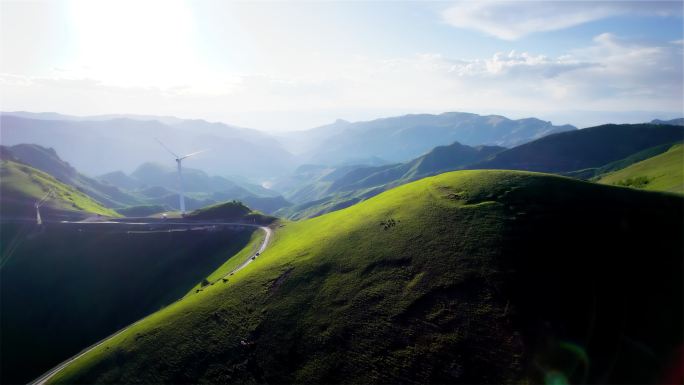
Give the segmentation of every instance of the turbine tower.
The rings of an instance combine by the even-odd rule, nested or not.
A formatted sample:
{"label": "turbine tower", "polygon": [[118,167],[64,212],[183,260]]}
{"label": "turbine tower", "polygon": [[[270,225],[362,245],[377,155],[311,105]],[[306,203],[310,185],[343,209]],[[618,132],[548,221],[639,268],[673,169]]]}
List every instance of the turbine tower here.
{"label": "turbine tower", "polygon": [[171,150],[159,140],[155,138],[160,145],[170,153],[174,156],[177,166],[179,182],[179,199],[181,215],[185,217],[185,206],[184,193],[182,171],[182,160],[206,151],[206,150],[197,151],[183,156],[179,156]]}

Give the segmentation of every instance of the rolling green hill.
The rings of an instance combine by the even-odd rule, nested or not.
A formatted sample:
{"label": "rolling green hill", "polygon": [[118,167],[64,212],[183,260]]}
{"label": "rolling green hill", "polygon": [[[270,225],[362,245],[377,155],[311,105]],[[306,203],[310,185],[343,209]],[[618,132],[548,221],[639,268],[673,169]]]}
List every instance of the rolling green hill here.
{"label": "rolling green hill", "polygon": [[600,183],[640,188],[648,190],[652,190],[681,193],[684,193],[684,148],[682,144],[674,145],[667,151],[661,154],[633,164],[620,170],[602,176],[596,181]]}
{"label": "rolling green hill", "polygon": [[470,147],[455,143],[449,146],[437,147],[428,153],[405,164],[355,168],[330,182],[317,182],[303,187],[296,193],[298,204],[279,210],[277,214],[293,219],[307,218],[347,207],[387,189],[427,176],[451,170],[466,169],[504,169],[549,172],[562,174],[582,179],[590,179],[598,175],[619,169],[664,151],[672,144],[684,140],[684,127],[664,124],[638,124],[634,125],[606,125],[552,134],[522,145],[506,150],[500,147]]}
{"label": "rolling green hill", "polygon": [[438,146],[427,153],[406,163],[371,167],[345,167],[337,168],[312,182],[301,187],[292,195],[307,198],[304,202],[280,210],[276,213],[292,219],[307,218],[350,206],[358,202],[378,194],[388,189],[414,180],[448,171],[460,170],[470,164],[489,158],[506,149],[498,146],[483,146],[471,147],[456,142],[446,146]]}
{"label": "rolling green hill", "polygon": [[114,186],[104,184],[94,179],[81,174],[68,163],[62,160],[52,148],[47,148],[33,144],[20,144],[9,147],[5,147],[4,151],[11,154],[16,160],[46,173],[63,183],[69,185],[93,198],[107,207],[112,208],[116,208],[139,203],[138,199]]}
{"label": "rolling green hill", "polygon": [[88,345],[184,296],[187,292],[243,248],[252,251],[254,241],[252,228],[179,231],[168,232],[163,224],[156,226],[157,232],[148,232],[149,226],[125,226],[113,224],[46,224],[41,230],[32,225],[3,223],[0,232],[0,300],[2,307],[0,314],[0,351],[0,383],[26,383]]}
{"label": "rolling green hill", "polygon": [[666,143],[642,150],[627,157],[601,166],[568,172],[560,173],[563,175],[585,180],[590,180],[595,179],[605,174],[625,168],[633,164],[663,153],[670,149],[675,143]]}
{"label": "rolling green hill", "polygon": [[121,216],[114,211],[105,207],[85,194],[68,185],[60,182],[50,175],[29,166],[3,158],[0,162],[0,176],[3,180],[0,184],[0,207],[3,217],[35,218],[36,214],[34,204],[47,194],[51,189],[54,193],[52,198],[40,210],[44,218],[54,215],[72,215],[81,216],[97,214],[114,217]]}
{"label": "rolling green hill", "polygon": [[682,342],[682,242],[684,199],[677,196],[589,183],[557,176],[510,171],[460,171],[427,178],[396,188],[351,207],[308,220],[286,224],[276,232],[274,243],[257,259],[228,282],[215,285],[159,311],[75,361],[50,381],[54,383],[609,383],[656,383]]}
{"label": "rolling green hill", "polygon": [[213,221],[218,220],[228,222],[238,222],[254,224],[265,225],[272,223],[276,218],[264,215],[258,212],[252,210],[239,201],[232,201],[211,205],[191,212],[186,217],[193,220],[208,220]]}
{"label": "rolling green hill", "polygon": [[616,125],[605,125],[560,133],[547,136],[542,138],[496,154],[492,159],[468,166],[469,169],[509,169],[561,173],[603,166],[611,162],[626,158],[638,152],[655,146],[684,141],[684,127],[680,126],[653,124],[632,124]]}
{"label": "rolling green hill", "polygon": [[495,146],[484,146],[470,147],[456,142],[446,146],[438,146],[425,154],[404,164],[375,167],[359,168],[354,170],[335,180],[328,189],[329,193],[357,190],[384,185],[394,186],[427,176],[434,175],[447,171],[453,171],[464,167],[468,165],[488,158],[506,148]]}

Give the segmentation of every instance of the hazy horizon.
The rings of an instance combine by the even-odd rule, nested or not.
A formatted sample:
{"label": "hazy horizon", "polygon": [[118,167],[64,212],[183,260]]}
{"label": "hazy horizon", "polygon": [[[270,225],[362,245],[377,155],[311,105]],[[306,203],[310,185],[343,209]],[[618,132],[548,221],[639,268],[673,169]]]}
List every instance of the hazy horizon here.
{"label": "hazy horizon", "polygon": [[609,122],[628,123],[681,116],[683,102],[682,3],[626,1],[572,2],[362,2],[286,3],[282,2],[74,1],[2,2],[0,79],[3,111],[49,111],[80,116],[111,114],[165,115],[214,121],[272,132],[308,129],[341,119],[359,121],[413,113],[437,113],[453,111],[503,115],[513,119],[530,117],[583,127]]}
{"label": "hazy horizon", "polygon": [[124,112],[113,112],[104,114],[86,115],[69,114],[58,111],[37,111],[17,110],[15,111],[0,111],[0,114],[27,113],[33,114],[52,113],[86,119],[93,118],[115,116],[174,118],[185,120],[202,120],[212,123],[220,123],[236,127],[251,129],[274,135],[283,134],[289,132],[304,131],[331,124],[339,120],[347,121],[351,123],[369,121],[407,115],[431,114],[436,115],[453,112],[472,113],[484,116],[491,115],[503,116],[512,120],[531,118],[535,118],[553,123],[555,125],[572,125],[580,129],[605,124],[627,124],[646,123],[655,119],[666,120],[684,117],[684,112],[658,111],[654,112],[646,111],[626,111],[622,112],[600,111],[561,111],[545,114],[531,115],[515,111],[491,112],[479,112],[455,110],[445,111],[393,111],[388,111],[383,115],[366,112],[352,113],[348,116],[356,116],[356,119],[345,116],[339,116],[332,118],[325,117],[313,125],[291,128],[272,129],[256,126],[240,125],[230,121],[213,120],[200,116],[183,116],[146,113],[133,114]]}

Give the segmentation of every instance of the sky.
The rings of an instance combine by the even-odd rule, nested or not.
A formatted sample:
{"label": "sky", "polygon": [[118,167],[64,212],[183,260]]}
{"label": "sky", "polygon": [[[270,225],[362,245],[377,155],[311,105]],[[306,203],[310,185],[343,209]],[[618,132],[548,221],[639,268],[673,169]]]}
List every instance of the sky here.
{"label": "sky", "polygon": [[204,119],[275,132],[311,128],[340,118],[353,121],[411,113],[435,113],[455,111],[505,115],[512,118],[537,117],[559,124],[571,123],[581,127],[608,122],[632,122],[683,116],[684,48],[683,2],[645,1],[498,1],[411,2],[407,1],[278,1],[84,0],[16,1],[0,0],[0,110],[9,111],[57,112],[74,115],[123,114],[167,115]]}

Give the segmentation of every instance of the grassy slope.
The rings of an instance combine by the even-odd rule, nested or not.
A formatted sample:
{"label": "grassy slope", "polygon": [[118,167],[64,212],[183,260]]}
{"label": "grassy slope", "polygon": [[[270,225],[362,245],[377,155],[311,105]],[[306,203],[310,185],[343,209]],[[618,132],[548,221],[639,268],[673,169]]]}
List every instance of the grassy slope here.
{"label": "grassy slope", "polygon": [[653,157],[634,164],[628,167],[603,176],[598,181],[598,183],[618,185],[628,185],[632,182],[643,182],[641,188],[651,190],[684,193],[684,147],[681,143],[671,147],[668,151]]}
{"label": "grassy slope", "polygon": [[[255,231],[252,235],[247,246],[246,246],[236,254],[228,259],[219,267],[206,277],[206,280],[211,283],[216,283],[250,257],[254,255],[258,250],[265,237],[264,231]],[[204,286],[200,283],[199,283],[190,289],[186,295],[196,294],[201,292],[204,290]]]}
{"label": "grassy slope", "polygon": [[21,144],[8,147],[5,150],[21,163],[25,164],[44,172],[54,177],[61,182],[83,192],[107,207],[111,208],[115,208],[139,203],[135,197],[113,186],[104,184],[96,180],[79,173],[79,172],[66,162],[62,160],[52,148],[47,148],[34,144]]}
{"label": "grassy slope", "polygon": [[352,207],[301,222],[290,223],[276,233],[274,245],[228,283],[214,285],[156,313],[75,362],[53,379],[57,383],[178,383],[197,382],[422,383],[500,383],[527,379],[542,383],[546,376],[567,376],[571,382],[646,382],[656,380],[663,363],[682,340],[681,243],[683,200],[679,197],[587,183],[554,176],[506,171],[469,171],[444,174],[401,186]]}
{"label": "grassy slope", "polygon": [[3,216],[13,216],[17,215],[31,217],[35,216],[34,203],[39,200],[51,189],[56,193],[55,197],[48,201],[45,206],[45,210],[51,208],[58,211],[75,212],[85,212],[116,217],[121,216],[113,210],[106,208],[83,193],[58,181],[50,175],[26,165],[7,160],[0,160],[0,174],[2,178],[1,191]]}
{"label": "grassy slope", "polygon": [[208,220],[213,221],[217,220],[231,222],[238,222],[263,225],[269,224],[273,222],[275,218],[253,211],[248,207],[238,201],[220,203],[208,206],[195,210],[187,215],[187,218],[195,220]]}
{"label": "grassy slope", "polygon": [[35,227],[4,223],[1,228],[0,251],[2,255],[0,289],[2,308],[0,316],[2,334],[0,368],[2,383],[25,383],[91,343],[183,296],[195,285],[222,265],[230,255],[254,248],[250,241],[254,230],[204,232],[200,231],[166,233],[129,234],[119,225],[47,225],[40,230]]}
{"label": "grassy slope", "polygon": [[678,142],[684,140],[684,128],[680,126],[645,124],[631,124],[616,125],[610,124],[550,135],[542,138],[499,153],[489,160],[468,166],[471,169],[509,169],[559,173],[568,172],[598,167],[623,159],[641,151],[663,144]]}
{"label": "grassy slope", "polygon": [[663,153],[669,150],[675,143],[666,143],[640,151],[622,159],[597,167],[563,173],[560,174],[566,176],[586,180],[599,178],[605,174],[625,168],[633,164],[647,159]]}
{"label": "grassy slope", "polygon": [[335,179],[332,183],[326,182],[315,182],[304,187],[306,189],[312,186],[325,187],[317,192],[317,199],[281,209],[277,214],[293,219],[299,219],[312,217],[348,207],[391,188],[425,177],[462,168],[469,164],[486,159],[505,149],[494,146],[469,147],[456,142],[446,146],[438,146],[427,153],[406,163],[373,167],[362,167],[354,169]]}

